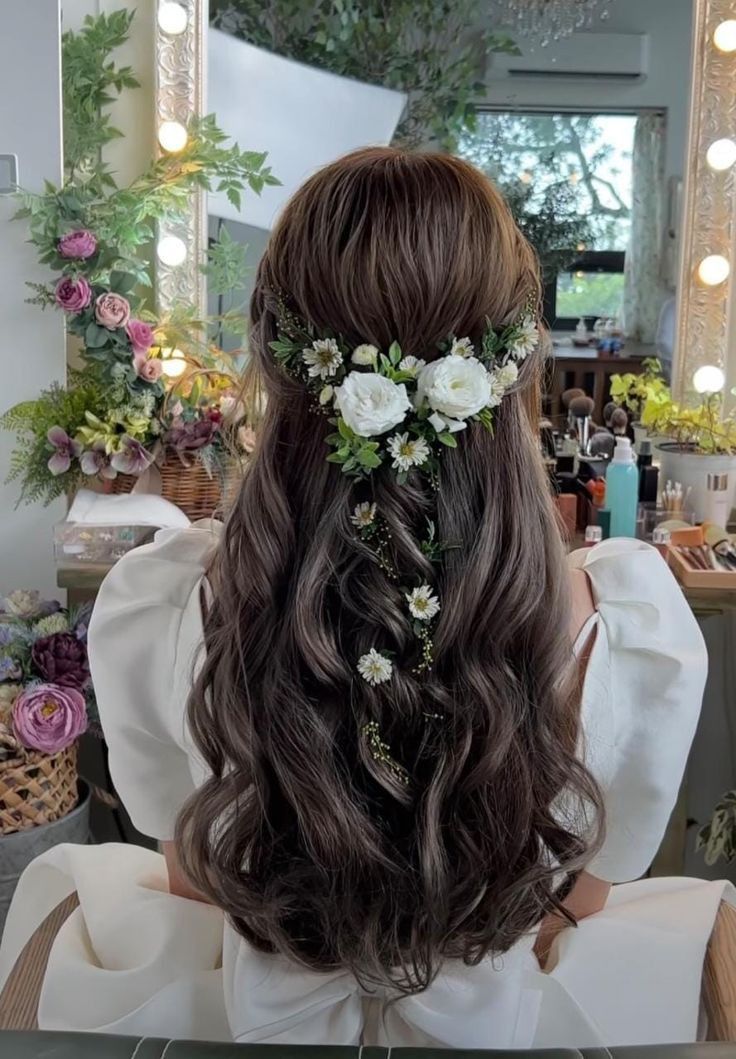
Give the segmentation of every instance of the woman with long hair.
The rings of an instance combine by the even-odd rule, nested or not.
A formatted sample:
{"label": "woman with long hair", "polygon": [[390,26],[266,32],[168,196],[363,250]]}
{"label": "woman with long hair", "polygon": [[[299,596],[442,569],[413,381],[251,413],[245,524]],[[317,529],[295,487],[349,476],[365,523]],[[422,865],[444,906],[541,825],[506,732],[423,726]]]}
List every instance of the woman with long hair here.
{"label": "woman with long hair", "polygon": [[[635,541],[613,541],[566,558],[540,452],[538,429],[542,359],[538,265],[496,189],[475,169],[452,157],[369,148],[341,159],[309,179],[282,213],[259,268],[252,304],[250,383],[266,403],[255,452],[226,523],[164,534],[119,562],[101,589],[90,632],[91,665],[116,786],[137,828],[165,845],[169,888],[151,883],[157,855],[116,847],[58,853],[54,869],[77,885],[97,855],[97,873],[125,881],[129,898],[86,924],[102,978],[109,965],[97,950],[124,936],[126,972],[105,1028],[251,1041],[488,1047],[601,1044],[694,1038],[697,1003],[673,972],[693,955],[687,909],[698,908],[698,935],[706,938],[721,892],[676,881],[609,895],[610,884],[641,877],[655,855],[675,800],[700,708],[706,665],[702,638],[681,593],[657,552]],[[48,975],[42,1016],[57,1025],[65,987]],[[641,927],[641,901],[650,901],[661,945]],[[618,971],[632,982],[606,997],[605,982]],[[98,877],[92,902],[112,900]]]}

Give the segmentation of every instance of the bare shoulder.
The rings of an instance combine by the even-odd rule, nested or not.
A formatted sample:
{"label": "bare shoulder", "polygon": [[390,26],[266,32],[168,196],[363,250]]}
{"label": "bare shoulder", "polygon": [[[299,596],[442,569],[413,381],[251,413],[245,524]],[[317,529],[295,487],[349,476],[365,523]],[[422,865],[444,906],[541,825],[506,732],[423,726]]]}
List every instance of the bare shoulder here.
{"label": "bare shoulder", "polygon": [[570,633],[574,643],[586,622],[596,610],[590,578],[583,569],[572,569],[569,571],[571,584],[571,599],[572,603]]}

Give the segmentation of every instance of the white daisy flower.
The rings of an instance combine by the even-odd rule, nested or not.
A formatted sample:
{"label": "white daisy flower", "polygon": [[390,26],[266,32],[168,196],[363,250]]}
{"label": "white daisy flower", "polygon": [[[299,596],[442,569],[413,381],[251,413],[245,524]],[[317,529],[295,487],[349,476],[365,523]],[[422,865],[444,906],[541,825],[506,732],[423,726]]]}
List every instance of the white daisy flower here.
{"label": "white daisy flower", "polygon": [[507,389],[511,387],[518,379],[519,372],[517,363],[510,361],[502,367],[496,370],[496,374],[500,383]]}
{"label": "white daisy flower", "polygon": [[353,352],[351,358],[352,363],[358,365],[366,366],[375,364],[378,356],[378,350],[375,346],[368,344],[360,344]]}
{"label": "white daisy flower", "polygon": [[413,466],[420,466],[425,463],[431,453],[425,438],[410,438],[408,433],[393,435],[388,441],[387,445],[389,453],[393,459],[393,467],[401,471],[407,471]]}
{"label": "white daisy flower", "polygon": [[312,348],[302,350],[302,360],[309,366],[308,373],[310,377],[319,377],[324,380],[335,374],[343,359],[337,343],[334,339],[319,339],[312,342]]}
{"label": "white daisy flower", "polygon": [[399,370],[416,376],[422,368],[426,365],[426,361],[418,358],[412,355],[408,355],[400,361],[398,366]]}
{"label": "white daisy flower", "polygon": [[358,528],[366,528],[373,524],[376,514],[377,507],[375,503],[364,502],[357,505],[351,518],[351,522]]}
{"label": "white daisy flower", "polygon": [[393,665],[391,661],[373,648],[359,659],[357,665],[358,672],[369,685],[376,686],[391,680]]}
{"label": "white daisy flower", "polygon": [[439,600],[432,592],[431,586],[425,584],[406,595],[407,601],[411,615],[421,621],[430,621],[440,610],[440,604]]}
{"label": "white daisy flower", "polygon": [[326,385],[321,391],[319,397],[319,401],[320,405],[324,405],[328,403],[333,398],[334,394],[334,388],[330,385]]}
{"label": "white daisy flower", "polygon": [[525,359],[537,346],[539,339],[539,332],[533,317],[527,316],[520,323],[516,337],[509,347],[508,352],[514,359],[521,360]]}
{"label": "white daisy flower", "polygon": [[454,339],[450,351],[450,355],[458,356],[466,358],[474,356],[474,348],[471,341],[468,337],[458,339]]}

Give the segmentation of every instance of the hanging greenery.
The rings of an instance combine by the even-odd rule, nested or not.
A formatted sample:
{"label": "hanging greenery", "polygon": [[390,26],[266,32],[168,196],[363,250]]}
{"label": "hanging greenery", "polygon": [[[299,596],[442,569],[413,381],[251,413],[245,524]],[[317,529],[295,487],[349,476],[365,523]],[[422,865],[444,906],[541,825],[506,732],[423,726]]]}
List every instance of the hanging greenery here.
{"label": "hanging greenery", "polygon": [[396,143],[413,149],[431,142],[445,149],[454,150],[463,131],[474,126],[476,99],[486,91],[478,76],[487,54],[495,52],[519,53],[511,38],[484,28],[481,0],[262,0],[212,0],[211,11],[212,24],[255,45],[336,74],[408,93],[408,106],[394,138]]}

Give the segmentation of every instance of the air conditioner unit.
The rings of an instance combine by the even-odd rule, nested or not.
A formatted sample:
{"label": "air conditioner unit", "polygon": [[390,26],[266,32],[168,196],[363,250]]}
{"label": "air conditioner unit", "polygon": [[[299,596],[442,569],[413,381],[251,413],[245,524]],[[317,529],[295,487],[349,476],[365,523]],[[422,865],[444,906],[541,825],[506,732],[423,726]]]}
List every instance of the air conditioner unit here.
{"label": "air conditioner unit", "polygon": [[532,44],[523,39],[518,42],[523,54],[518,56],[494,54],[489,57],[488,80],[493,81],[516,81],[542,79],[624,82],[633,83],[644,80],[647,74],[649,37],[645,34],[577,33],[543,48],[538,43]]}

